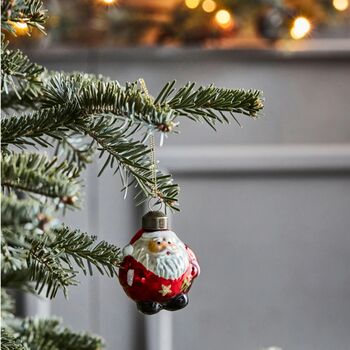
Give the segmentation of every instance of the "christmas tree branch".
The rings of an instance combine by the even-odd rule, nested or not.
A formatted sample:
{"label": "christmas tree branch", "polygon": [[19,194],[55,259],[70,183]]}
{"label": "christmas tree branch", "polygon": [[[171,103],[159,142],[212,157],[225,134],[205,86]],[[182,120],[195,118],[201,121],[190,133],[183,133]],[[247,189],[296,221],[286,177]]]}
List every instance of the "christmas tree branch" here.
{"label": "christmas tree branch", "polygon": [[31,249],[28,253],[27,261],[29,276],[30,280],[37,282],[34,288],[40,295],[46,285],[46,297],[54,298],[56,296],[58,289],[62,289],[66,297],[67,295],[67,287],[73,285],[77,285],[78,283],[75,279],[77,273],[71,268],[65,266],[64,262],[62,262],[58,254],[47,247],[44,240],[34,242]]}
{"label": "christmas tree branch", "polygon": [[27,268],[22,268],[24,269],[13,271],[15,270],[11,270],[7,272],[2,271],[1,276],[1,288],[6,288],[14,290],[18,290],[34,294],[36,292],[35,291],[29,279],[29,275],[28,270]]}
{"label": "christmas tree branch", "polygon": [[1,263],[2,267],[1,268],[4,273],[6,273],[10,271],[14,271],[14,272],[22,270],[26,268],[27,266],[25,259],[26,257],[26,251],[21,248],[15,247],[11,247],[11,246],[7,244],[7,243],[2,236],[1,249]]}
{"label": "christmas tree branch", "polygon": [[13,230],[7,227],[3,227],[1,233],[1,271],[5,274],[9,272],[16,272],[27,268],[26,258],[27,258],[30,247],[29,239],[31,239],[30,232],[22,230]]}
{"label": "christmas tree branch", "polygon": [[1,310],[2,326],[4,326],[4,322],[5,320],[5,325],[8,319],[12,319],[15,306],[15,303],[14,298],[7,293],[4,288],[1,288]]}
{"label": "christmas tree branch", "polygon": [[65,128],[75,128],[83,125],[86,120],[97,115],[112,118],[127,130],[132,125],[147,126],[147,132],[151,128],[165,132],[170,132],[174,130],[176,117],[185,116],[196,121],[205,120],[211,127],[216,121],[223,122],[229,122],[224,113],[229,113],[235,118],[232,113],[238,113],[256,117],[264,106],[260,91],[222,89],[211,86],[194,90],[194,84],[189,84],[181,88],[171,99],[167,100],[174,90],[174,83],[167,84],[154,102],[137,84],[128,84],[125,88],[120,86],[117,82],[108,82],[89,75],[75,74],[71,75],[57,74],[51,78],[42,91],[42,103],[45,108],[39,112],[14,118],[6,119],[2,122],[3,136],[3,144],[11,143],[20,144],[30,143],[27,138],[39,138],[44,135],[59,137]]}
{"label": "christmas tree branch", "polygon": [[103,340],[99,337],[86,333],[79,333],[73,332],[67,328],[63,327],[60,320],[54,318],[52,319],[45,319],[27,318],[18,325],[13,327],[14,334],[28,349],[35,350],[101,350],[104,346]]}
{"label": "christmas tree branch", "polygon": [[33,110],[37,108],[38,103],[38,99],[30,93],[28,95],[26,89],[19,89],[19,87],[16,87],[16,92],[12,90],[7,93],[1,93],[1,108],[8,116],[11,111],[22,112],[26,110]]}
{"label": "christmas tree branch", "polygon": [[[88,270],[92,276],[92,266],[96,267],[101,274],[105,273],[112,278],[116,273],[116,269],[121,261],[121,253],[119,248],[104,241],[102,241],[96,244],[96,237],[88,235],[77,230],[72,231],[67,227],[61,227],[63,228],[58,228],[53,231],[55,237],[54,241],[46,246],[56,252],[60,252],[60,257],[71,267],[72,258],[75,262],[82,270],[86,274]],[[87,269],[86,270],[85,261],[87,265]]]}
{"label": "christmas tree branch", "polygon": [[253,118],[258,117],[263,107],[262,91],[256,90],[228,89],[218,88],[212,85],[195,89],[195,83],[189,83],[182,87],[174,95],[175,87],[175,81],[167,83],[163,88],[156,99],[151,98],[146,91],[136,83],[127,83],[125,87],[121,87],[117,82],[103,80],[93,76],[77,74],[67,75],[59,74],[52,77],[43,90],[43,105],[47,107],[61,105],[73,100],[88,114],[110,113],[123,122],[139,123],[143,126],[151,127],[164,132],[172,132],[176,126],[175,119],[180,116],[185,116],[195,121],[206,121],[211,127],[214,121],[230,122],[225,113],[229,113],[236,120],[233,113],[248,115]]}
{"label": "christmas tree branch", "polygon": [[4,37],[2,37],[1,44],[1,56],[2,60],[1,69],[1,93],[8,94],[13,90],[19,100],[24,96],[26,100],[33,100],[38,97],[41,90],[41,76],[45,71],[43,67],[30,61],[28,57],[19,50],[12,50],[7,48],[9,42],[5,42]]}
{"label": "christmas tree branch", "polygon": [[31,229],[42,227],[45,222],[48,218],[48,216],[51,211],[47,204],[44,205],[38,201],[30,198],[24,199],[18,199],[15,194],[12,194],[8,196],[2,195],[1,198],[1,221],[2,227],[9,227],[16,228],[25,226]]}
{"label": "christmas tree branch", "polygon": [[29,350],[28,346],[23,345],[20,338],[14,336],[9,330],[2,327],[1,330],[1,349],[4,350]]}
{"label": "christmas tree branch", "polygon": [[52,298],[55,296],[59,288],[63,289],[64,294],[66,295],[68,286],[77,284],[75,278],[78,272],[75,267],[79,267],[86,274],[88,271],[92,276],[93,272],[93,266],[102,274],[106,274],[111,277],[115,275],[116,271],[121,259],[121,254],[119,248],[104,241],[96,243],[96,237],[88,235],[77,230],[71,230],[66,226],[54,229],[45,233],[44,237],[32,240],[30,250],[28,251],[27,264],[30,274],[30,279],[36,282],[35,289],[40,293],[46,285],[46,296]]}
{"label": "christmas tree branch", "polygon": [[35,288],[39,294],[46,286],[46,296],[52,299],[61,288],[66,296],[67,287],[78,283],[75,278],[78,273],[76,269],[78,267],[86,274],[93,274],[93,266],[102,274],[106,274],[112,278],[116,273],[116,270],[121,260],[121,253],[119,248],[104,241],[96,242],[96,237],[88,235],[77,230],[70,230],[67,226],[50,229],[41,234],[36,233],[32,230],[22,229],[12,230],[8,228],[3,228],[2,233],[1,247],[2,253],[2,271],[5,275],[4,286],[9,286],[6,281],[13,282],[14,278],[5,279],[8,273],[26,271],[24,274],[20,274],[19,279],[22,283],[26,283],[30,280],[36,282]]}
{"label": "christmas tree branch", "polygon": [[45,155],[25,153],[19,154],[10,154],[3,156],[1,164],[1,185],[6,188],[29,192],[51,198],[58,198],[64,204],[75,205],[78,198],[80,189],[79,180],[79,172],[77,168],[64,162],[57,165],[56,159],[50,160]]}
{"label": "christmas tree branch", "polygon": [[50,142],[42,136],[49,136],[55,139],[60,139],[66,136],[66,132],[73,129],[83,121],[78,119],[72,110],[70,105],[66,107],[60,106],[56,107],[41,109],[28,114],[24,114],[19,116],[13,116],[1,119],[1,124],[2,136],[1,143],[3,147],[12,144],[21,147],[28,145],[34,146],[37,143],[44,147],[51,146]]}
{"label": "christmas tree branch", "polygon": [[238,122],[233,113],[243,114],[254,118],[258,116],[263,107],[263,100],[261,91],[257,90],[228,89],[218,88],[212,85],[195,89],[195,83],[189,83],[182,87],[174,94],[175,88],[175,80],[164,87],[154,102],[162,106],[168,106],[176,111],[179,116],[184,116],[196,121],[202,119],[213,127],[216,121],[228,124],[229,120],[225,114],[227,112]]}
{"label": "christmas tree branch", "polygon": [[11,23],[17,22],[26,23],[27,25],[37,29],[44,33],[44,27],[43,25],[47,19],[46,10],[43,9],[43,0],[3,0],[1,3],[1,24],[3,29],[15,35],[15,31]]}
{"label": "christmas tree branch", "polygon": [[[174,131],[176,117],[185,116],[197,121],[204,120],[214,128],[215,121],[229,122],[224,113],[241,113],[256,117],[262,107],[262,99],[259,91],[250,91],[223,89],[219,89],[212,86],[195,90],[192,83],[182,88],[169,100],[174,88],[174,83],[168,83],[154,101],[143,89],[136,84],[128,84],[125,88],[120,86],[117,82],[106,81],[90,75],[75,74],[71,75],[56,74],[49,81],[42,90],[42,104],[46,108],[38,113],[4,121],[3,132],[3,144],[10,143],[18,145],[31,144],[32,141],[40,142],[44,145],[50,144],[42,137],[46,135],[60,139],[64,138],[68,128],[78,133],[89,136],[97,143],[102,155],[105,151],[108,155],[102,170],[109,165],[113,167],[114,162],[118,163],[118,169],[122,168],[125,172],[122,176],[124,188],[129,186],[128,178],[130,174],[142,192],[148,198],[152,192],[151,162],[148,155],[149,150],[140,143],[127,139],[125,134],[132,135],[139,127],[147,126],[146,133],[152,128],[167,132]],[[159,179],[159,198],[172,208],[176,208],[178,189],[177,185],[172,184],[170,177],[160,174]],[[130,125],[136,126],[133,130]]]}
{"label": "christmas tree branch", "polygon": [[43,92],[42,102],[44,107],[50,107],[67,105],[76,106],[77,114],[81,116],[92,115],[99,115],[108,114],[113,116],[126,126],[128,122],[133,125],[140,123],[147,126],[156,128],[165,123],[173,118],[171,111],[168,107],[155,106],[152,101],[136,83],[127,83],[125,87],[120,86],[118,82],[114,81],[108,81],[100,77],[76,73],[71,75],[58,74],[54,75],[45,85]]}
{"label": "christmas tree branch", "polygon": [[[140,202],[142,202],[152,194],[152,189],[154,185],[152,178],[153,163],[150,154],[150,149],[138,141],[131,141],[125,138],[122,133],[118,136],[117,131],[113,132],[109,132],[110,128],[114,128],[113,123],[109,123],[105,118],[96,118],[93,123],[82,129],[98,144],[98,148],[101,158],[105,152],[108,154],[102,167],[99,174],[101,174],[107,166],[116,167],[116,171],[120,172],[123,185],[125,191],[135,181],[140,191]],[[157,178],[158,198],[171,208],[177,209],[176,205],[177,203],[179,190],[178,185],[172,183],[172,179],[170,175],[165,175],[158,171]],[[133,178],[129,181],[130,174]]]}
{"label": "christmas tree branch", "polygon": [[56,141],[55,154],[56,158],[62,159],[69,163],[74,163],[80,170],[85,169],[87,164],[91,163],[93,160],[93,156],[96,150],[93,143],[88,141],[87,138],[75,132],[68,132],[65,134],[67,135]]}

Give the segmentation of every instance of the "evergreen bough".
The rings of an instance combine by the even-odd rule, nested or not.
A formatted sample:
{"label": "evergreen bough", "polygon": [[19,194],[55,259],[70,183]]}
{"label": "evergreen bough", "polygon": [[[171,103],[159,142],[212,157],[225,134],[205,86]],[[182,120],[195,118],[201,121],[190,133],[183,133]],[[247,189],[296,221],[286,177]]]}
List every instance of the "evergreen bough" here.
{"label": "evergreen bough", "polygon": [[[66,296],[68,286],[77,284],[78,270],[91,275],[96,271],[109,277],[114,277],[121,259],[121,252],[118,247],[60,223],[55,218],[59,211],[78,208],[81,197],[81,173],[93,159],[96,152],[105,160],[99,175],[107,168],[120,175],[124,192],[131,186],[136,186],[136,203],[141,203],[152,196],[153,180],[151,151],[145,142],[152,132],[176,133],[182,118],[188,118],[196,122],[204,122],[214,129],[217,123],[229,123],[231,119],[238,122],[236,115],[242,114],[256,119],[263,107],[261,91],[218,88],[212,85],[196,88],[193,82],[176,89],[176,81],[168,82],[155,98],[149,95],[145,85],[139,82],[126,83],[123,87],[116,81],[105,77],[78,73],[69,74],[47,71],[44,67],[32,62],[23,52],[9,48],[7,39],[2,34],[1,43],[1,89],[2,109],[1,132],[1,206],[2,222],[1,245],[1,270],[2,274],[1,301],[2,310],[1,349],[97,350],[103,348],[103,342],[99,337],[83,333],[76,333],[66,328],[56,319],[21,319],[14,316],[14,301],[11,296],[14,289],[43,295],[53,299],[61,289]],[[14,22],[25,22],[29,27],[44,31],[46,13],[41,0],[3,0],[1,23],[9,37],[15,33]],[[170,175],[157,171],[157,197],[164,205],[173,210],[178,210],[178,200],[179,188]],[[53,148],[52,158],[41,152],[46,148]]]}

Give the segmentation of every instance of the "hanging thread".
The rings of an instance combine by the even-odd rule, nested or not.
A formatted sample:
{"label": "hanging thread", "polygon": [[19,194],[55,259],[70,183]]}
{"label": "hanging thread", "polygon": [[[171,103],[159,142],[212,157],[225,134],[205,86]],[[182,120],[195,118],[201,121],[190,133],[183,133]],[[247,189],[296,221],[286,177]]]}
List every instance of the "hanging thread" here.
{"label": "hanging thread", "polygon": [[151,151],[151,159],[152,165],[151,163],[152,173],[152,186],[151,191],[153,199],[158,197],[157,184],[157,171],[155,153],[155,144],[153,132],[150,135],[149,140],[149,144]]}
{"label": "hanging thread", "polygon": [[[151,152],[151,172],[152,170],[151,179],[152,180],[151,193],[152,197],[156,199],[158,198],[157,177],[157,167],[155,153],[155,143],[154,134],[152,130],[149,135],[149,145]],[[145,82],[143,78],[139,79],[139,83],[142,90],[149,99],[151,97],[150,96]]]}

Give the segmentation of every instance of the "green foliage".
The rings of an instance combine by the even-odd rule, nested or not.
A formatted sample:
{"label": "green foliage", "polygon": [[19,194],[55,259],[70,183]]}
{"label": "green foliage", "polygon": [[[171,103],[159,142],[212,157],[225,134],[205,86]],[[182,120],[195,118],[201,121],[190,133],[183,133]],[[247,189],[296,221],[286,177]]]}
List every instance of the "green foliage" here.
{"label": "green foliage", "polygon": [[39,201],[30,198],[19,200],[15,194],[11,194],[8,196],[1,196],[1,221],[2,227],[20,228],[24,226],[32,229],[41,227],[45,223],[42,221],[50,215],[50,208]]}
{"label": "green foliage", "polygon": [[16,320],[12,323],[11,328],[7,327],[1,327],[1,349],[4,350],[101,350],[104,346],[104,342],[100,337],[86,333],[76,332],[72,331],[67,328],[62,326],[61,320],[54,318],[47,319],[27,318],[22,321]]}
{"label": "green foliage", "polygon": [[43,8],[43,0],[17,0],[13,1],[7,0],[3,0],[1,3],[1,24],[3,29],[15,35],[15,31],[12,26],[10,22],[20,22],[25,23],[29,26],[37,29],[44,33],[45,33],[43,24],[44,24],[47,18],[46,12]]}
{"label": "green foliage", "polygon": [[117,81],[109,81],[104,78],[91,75],[75,73],[67,75],[63,74],[56,74],[51,77],[45,85],[42,99],[44,107],[51,107],[61,105],[70,105],[74,107],[79,115],[92,115],[109,113],[118,118],[122,123],[126,123],[130,127],[134,123],[146,123],[143,125],[156,127],[159,125],[168,121],[171,116],[171,112],[169,108],[162,108],[155,106],[151,100],[137,83],[127,83],[125,87],[121,86]]}
{"label": "green foliage", "polygon": [[[25,99],[26,103],[28,103],[38,97],[41,89],[41,74],[45,71],[43,67],[30,61],[28,57],[19,50],[12,50],[7,48],[8,44],[2,35],[1,44],[1,56],[2,60],[1,65],[1,89],[2,97],[11,93],[11,100],[7,99],[5,102],[5,106],[7,105],[13,108],[13,104],[15,101],[15,97],[18,100]],[[19,102],[17,100],[16,106]]]}
{"label": "green foliage", "polygon": [[11,190],[15,189],[32,193],[51,198],[57,198],[61,203],[70,204],[75,204],[79,194],[80,188],[79,172],[77,168],[65,162],[58,164],[55,158],[50,160],[46,155],[34,153],[21,153],[19,154],[9,154],[2,157],[1,166],[1,185]]}
{"label": "green foliage", "polygon": [[55,156],[59,158],[62,158],[71,164],[75,164],[80,170],[85,169],[87,165],[93,161],[93,156],[96,152],[96,148],[93,143],[89,142],[88,138],[73,131],[71,132],[66,132],[66,136],[62,136],[59,140],[56,141]]}
{"label": "green foliage", "polygon": [[77,230],[72,231],[67,227],[62,227],[54,230],[54,235],[55,239],[47,246],[55,252],[59,252],[65,257],[61,258],[72,268],[72,259],[83,271],[85,275],[88,271],[91,275],[93,274],[92,266],[95,266],[102,275],[106,273],[108,276],[112,277],[116,275],[116,269],[121,261],[121,253],[119,248],[104,241],[96,242],[97,236],[90,236]]}
{"label": "green foliage", "polygon": [[[131,136],[141,130],[146,138],[153,129],[168,133],[176,131],[179,117],[187,117],[197,121],[205,121],[214,128],[215,122],[230,122],[224,113],[229,113],[236,119],[232,113],[241,113],[256,118],[262,107],[262,99],[259,91],[252,91],[221,89],[213,87],[194,89],[194,84],[188,84],[170,97],[174,91],[175,81],[166,85],[154,101],[137,83],[128,84],[123,88],[118,82],[110,81],[90,75],[76,74],[67,75],[55,74],[43,85],[41,103],[44,108],[29,114],[3,120],[2,125],[3,134],[2,141],[3,145],[13,144],[22,147],[38,143],[43,146],[50,146],[51,144],[46,137],[58,139],[60,144],[59,151],[63,146],[68,153],[67,159],[78,161],[82,168],[89,161],[95,145],[100,152],[100,157],[105,155],[105,162],[100,173],[108,166],[120,172],[124,189],[135,182],[140,191],[137,196],[141,203],[152,195],[152,163],[149,148],[139,141],[132,140]],[[159,173],[157,177],[159,199],[172,209],[177,209],[177,205],[179,189],[170,176]],[[82,152],[71,144],[69,134],[79,138],[84,148]],[[90,137],[90,142],[85,138]],[[81,156],[87,155],[87,159]]]}
{"label": "green foliage", "polygon": [[195,90],[195,83],[189,83],[182,87],[175,93],[175,81],[166,84],[157,97],[154,103],[163,106],[168,106],[175,110],[177,115],[187,117],[195,121],[203,119],[207,123],[213,128],[216,121],[223,123],[229,123],[229,120],[225,114],[227,112],[238,122],[233,113],[248,115],[253,118],[258,117],[263,107],[263,102],[261,92],[257,90],[228,89],[218,88],[212,85],[205,87],[200,87]]}
{"label": "green foliage", "polygon": [[38,144],[43,147],[51,146],[51,143],[42,136],[48,136],[59,140],[67,135],[64,133],[70,129],[68,128],[74,129],[77,124],[79,125],[82,121],[72,114],[69,108],[59,106],[54,108],[43,109],[18,116],[14,116],[2,119],[1,124],[2,136],[1,145],[5,147],[12,144],[23,149],[26,146],[34,146]]}
{"label": "green foliage", "polygon": [[1,277],[1,288],[7,288],[10,290],[14,290],[22,292],[27,293],[35,294],[35,289],[33,288],[33,284],[29,279],[28,271],[27,269],[23,269],[15,271],[11,269],[11,270],[5,273],[2,270]]}
{"label": "green foliage", "polygon": [[[91,137],[97,145],[97,148],[100,152],[100,158],[106,153],[105,161],[99,173],[100,176],[107,166],[115,168],[114,172],[120,172],[122,182],[125,190],[135,182],[140,190],[137,195],[140,199],[140,203],[152,196],[152,188],[154,184],[152,178],[153,164],[149,148],[139,141],[135,141],[128,139],[124,136],[125,132],[115,130],[113,134],[108,131],[115,127],[116,120],[114,118],[110,119],[101,117],[95,117],[89,126],[84,127],[85,133]],[[178,198],[179,188],[177,184],[173,184],[172,179],[170,175],[165,175],[158,171],[157,178],[158,196],[165,204],[174,209],[177,209],[176,205]]]}
{"label": "green foliage", "polygon": [[18,326],[14,327],[14,337],[20,340],[25,349],[36,350],[100,350],[104,345],[103,341],[100,337],[84,333],[76,333],[62,326],[60,319],[44,319],[42,320],[34,318],[27,318],[21,322]]}
{"label": "green foliage", "polygon": [[1,311],[2,325],[3,327],[5,322],[6,324],[7,319],[11,319],[13,317],[14,307],[14,301],[12,297],[3,289],[1,289]]}
{"label": "green foliage", "polygon": [[23,230],[18,231],[14,231],[8,228],[3,228],[1,245],[2,251],[2,270],[5,274],[11,271],[22,271],[26,269],[27,273],[22,275],[24,282],[30,280],[35,282],[35,288],[39,294],[46,288],[46,296],[52,298],[56,295],[60,287],[66,295],[68,286],[77,284],[76,277],[78,273],[77,268],[81,269],[83,273],[93,275],[93,266],[101,273],[111,277],[115,276],[117,268],[121,259],[121,253],[119,248],[104,241],[96,242],[96,237],[87,235],[76,230],[71,230],[67,227],[63,226],[47,230],[43,233]]}
{"label": "green foliage", "polygon": [[32,280],[36,281],[36,288],[40,294],[46,285],[46,297],[54,298],[59,288],[62,288],[66,296],[68,286],[77,284],[76,276],[77,274],[76,267],[78,267],[86,274],[88,272],[92,275],[93,271],[92,266],[95,266],[101,274],[105,273],[111,277],[115,275],[116,269],[119,264],[121,257],[119,248],[104,241],[95,244],[96,237],[81,233],[77,230],[71,231],[66,226],[52,231],[52,239],[45,235],[42,240],[38,240],[33,244],[28,257],[28,267],[30,274]]}
{"label": "green foliage", "polygon": [[1,270],[3,273],[14,272],[20,271],[27,268],[27,261],[26,261],[30,247],[28,241],[29,232],[19,232],[11,230],[7,228],[3,228],[1,234]]}
{"label": "green foliage", "polygon": [[20,339],[16,337],[7,330],[5,328],[1,328],[1,349],[4,350],[30,350],[24,345],[23,345]]}

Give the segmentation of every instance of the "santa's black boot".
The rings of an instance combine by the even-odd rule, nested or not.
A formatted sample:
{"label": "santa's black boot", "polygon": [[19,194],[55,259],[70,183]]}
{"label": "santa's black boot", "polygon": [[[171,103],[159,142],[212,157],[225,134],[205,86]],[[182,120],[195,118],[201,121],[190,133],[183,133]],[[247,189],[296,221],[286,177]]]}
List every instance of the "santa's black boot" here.
{"label": "santa's black boot", "polygon": [[141,302],[137,302],[137,306],[138,310],[145,314],[150,315],[152,315],[158,313],[162,308],[162,307],[158,302],[148,301],[139,301]]}
{"label": "santa's black boot", "polygon": [[164,309],[168,310],[169,311],[174,311],[179,310],[187,306],[189,300],[187,294],[181,294],[170,300],[167,304],[163,305]]}

